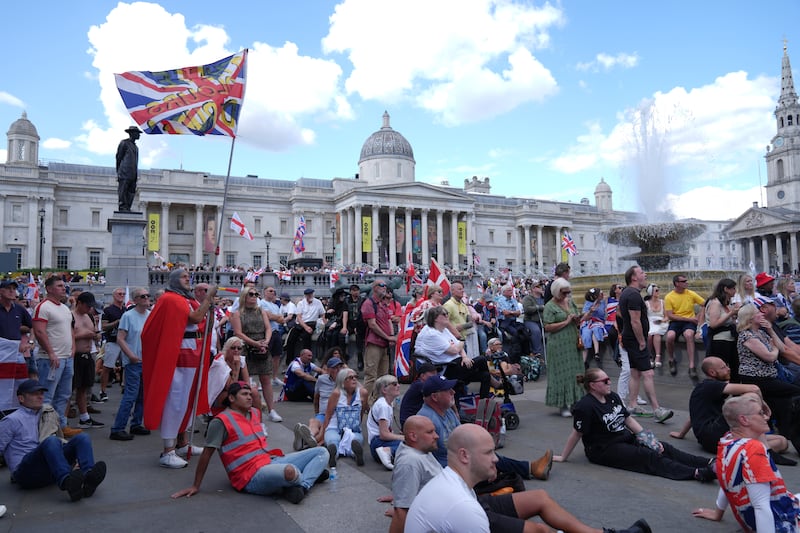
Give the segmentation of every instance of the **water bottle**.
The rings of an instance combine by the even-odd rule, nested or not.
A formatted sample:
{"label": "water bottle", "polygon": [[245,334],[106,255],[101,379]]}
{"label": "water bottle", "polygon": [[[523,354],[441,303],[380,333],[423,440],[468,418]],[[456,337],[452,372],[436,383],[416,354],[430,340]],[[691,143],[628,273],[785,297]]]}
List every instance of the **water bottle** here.
{"label": "water bottle", "polygon": [[329,471],[329,478],[328,482],[329,488],[329,492],[334,493],[338,492],[338,473],[336,467],[332,467]]}

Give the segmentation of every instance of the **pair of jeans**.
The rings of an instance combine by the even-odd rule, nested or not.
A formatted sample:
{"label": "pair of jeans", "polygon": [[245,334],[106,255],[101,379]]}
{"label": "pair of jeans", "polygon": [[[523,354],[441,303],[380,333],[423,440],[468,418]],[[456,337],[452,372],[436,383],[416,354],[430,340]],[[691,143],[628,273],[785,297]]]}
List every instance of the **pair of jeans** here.
{"label": "pair of jeans", "polygon": [[399,445],[401,441],[395,440],[390,441],[386,441],[382,440],[379,436],[377,436],[370,440],[370,448],[371,454],[375,461],[381,463],[380,459],[377,454],[376,449],[382,447],[389,447],[393,458]]}
{"label": "pair of jeans", "polygon": [[[326,430],[324,434],[324,441],[326,446],[333,444],[338,448],[339,444],[341,440],[341,433],[337,427],[331,427],[329,426]],[[361,432],[353,432],[353,441],[357,441],[363,444],[363,436]]]}
{"label": "pair of jeans", "polygon": [[531,353],[540,355],[544,354],[543,348],[542,331],[540,323],[532,321],[525,321],[524,323],[530,334],[530,347]]}
{"label": "pair of jeans", "polygon": [[[327,467],[329,456],[328,451],[323,447],[316,447],[288,454],[282,457],[272,456],[270,464],[259,468],[244,488],[244,492],[261,495],[271,495],[285,488],[293,486],[301,486],[306,490],[310,489],[322,472]],[[301,473],[296,479],[288,481],[284,474],[285,466],[291,464]]]}
{"label": "pair of jeans", "polygon": [[94,466],[93,452],[89,436],[85,433],[81,433],[64,443],[55,435],[49,437],[43,441],[32,451],[26,454],[13,474],[14,481],[23,489],[32,489],[44,487],[55,482],[60,486],[70,472],[77,459],[81,470],[84,474]]}
{"label": "pair of jeans", "polygon": [[55,370],[52,381],[50,378],[50,363],[49,359],[37,359],[37,367],[39,375],[39,382],[47,387],[44,397],[44,402],[52,405],[59,417],[60,421],[61,427],[67,427],[66,408],[72,392],[72,383],[74,371],[74,360],[71,358],[58,358],[59,366]]}
{"label": "pair of jeans", "polygon": [[[130,363],[124,366],[124,391],[116,417],[111,429],[111,433],[117,433],[125,430],[129,417],[131,420],[131,428],[143,425],[143,398],[142,375],[142,362],[137,363]],[[133,415],[131,418],[131,411]]]}

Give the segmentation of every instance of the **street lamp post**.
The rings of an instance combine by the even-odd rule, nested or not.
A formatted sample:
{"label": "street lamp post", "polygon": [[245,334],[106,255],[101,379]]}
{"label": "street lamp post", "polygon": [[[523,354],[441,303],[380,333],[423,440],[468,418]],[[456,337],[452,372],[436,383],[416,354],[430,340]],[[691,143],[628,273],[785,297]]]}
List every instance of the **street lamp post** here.
{"label": "street lamp post", "polygon": [[335,263],[336,255],[335,257],[336,247],[336,228],[335,224],[331,224],[332,246],[332,254],[331,265],[332,267]]}
{"label": "street lamp post", "polygon": [[470,242],[470,249],[472,257],[472,272],[474,275],[475,271],[475,251],[474,249],[476,245],[476,241],[472,240]]}
{"label": "street lamp post", "polygon": [[38,263],[39,273],[41,274],[43,266],[43,250],[45,242],[44,231],[44,221],[46,212],[44,208],[40,208],[39,213],[39,259]]}
{"label": "street lamp post", "polygon": [[381,236],[379,235],[375,237],[375,241],[377,249],[377,266],[378,270],[381,270],[381,248],[383,240]]}
{"label": "street lamp post", "polygon": [[272,235],[268,230],[264,236],[266,248],[266,271],[271,273],[270,265],[269,252],[272,236]]}

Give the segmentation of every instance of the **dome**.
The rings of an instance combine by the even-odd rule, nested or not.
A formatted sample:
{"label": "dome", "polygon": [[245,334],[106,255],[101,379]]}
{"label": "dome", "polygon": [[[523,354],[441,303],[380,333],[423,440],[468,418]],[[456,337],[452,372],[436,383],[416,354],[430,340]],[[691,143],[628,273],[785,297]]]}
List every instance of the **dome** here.
{"label": "dome", "polygon": [[36,128],[32,122],[28,120],[26,112],[23,111],[21,118],[12,123],[8,132],[7,135],[20,135],[33,137],[38,140],[39,138]]}
{"label": "dome", "polygon": [[610,193],[612,192],[610,187],[604,180],[604,178],[601,178],[601,179],[597,186],[596,185],[595,194],[602,193]]}
{"label": "dome", "polygon": [[388,111],[383,113],[383,124],[380,130],[376,131],[367,138],[362,147],[359,162],[369,159],[381,157],[389,157],[407,159],[413,162],[414,160],[413,151],[410,144],[404,136],[390,127]]}

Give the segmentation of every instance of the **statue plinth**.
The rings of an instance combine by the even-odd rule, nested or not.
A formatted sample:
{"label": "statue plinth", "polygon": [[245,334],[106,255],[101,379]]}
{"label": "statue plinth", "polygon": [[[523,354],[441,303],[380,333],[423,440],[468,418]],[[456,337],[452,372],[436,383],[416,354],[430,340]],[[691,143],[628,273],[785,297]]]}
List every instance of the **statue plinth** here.
{"label": "statue plinth", "polygon": [[106,301],[110,301],[110,295],[116,287],[146,287],[148,283],[148,269],[145,251],[146,244],[145,233],[147,224],[143,213],[131,211],[115,211],[112,217],[108,218],[107,229],[112,235],[111,253],[106,262]]}

